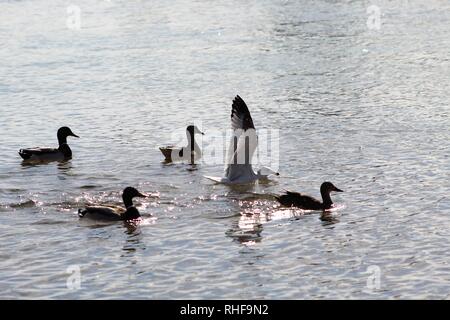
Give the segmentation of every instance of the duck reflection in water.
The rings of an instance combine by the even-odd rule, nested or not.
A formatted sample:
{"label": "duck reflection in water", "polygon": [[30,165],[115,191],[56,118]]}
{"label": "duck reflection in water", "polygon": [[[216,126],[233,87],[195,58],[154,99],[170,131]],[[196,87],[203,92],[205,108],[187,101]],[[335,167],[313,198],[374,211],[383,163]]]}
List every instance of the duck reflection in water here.
{"label": "duck reflection in water", "polygon": [[331,211],[323,211],[320,216],[320,220],[322,221],[322,225],[324,226],[328,226],[333,225],[340,222],[339,217]]}
{"label": "duck reflection in water", "polygon": [[125,234],[126,234],[126,238],[122,248],[124,252],[121,257],[133,255],[137,250],[144,250],[146,249],[144,241],[142,243],[143,234],[139,223],[135,222],[125,221],[123,223],[126,229]]}
{"label": "duck reflection in water", "polygon": [[241,244],[248,245],[253,245],[261,242],[263,238],[262,233],[264,229],[264,225],[270,221],[296,219],[304,215],[304,211],[299,209],[287,209],[281,210],[273,204],[273,196],[269,194],[254,194],[250,193],[244,198],[236,199],[239,203],[238,221],[234,220],[230,229],[225,234]]}
{"label": "duck reflection in water", "polygon": [[233,221],[231,228],[224,233],[235,241],[241,244],[248,246],[253,245],[262,241],[262,236],[261,234],[263,230],[263,224],[258,221],[258,217],[250,215],[241,215],[238,220]]}
{"label": "duck reflection in water", "polygon": [[64,159],[62,160],[42,160],[34,161],[30,160],[22,161],[21,164],[22,168],[25,169],[42,166],[44,166],[48,165],[52,163],[56,163],[58,169],[62,171],[67,171],[73,168],[71,159]]}
{"label": "duck reflection in water", "polygon": [[[233,186],[233,192],[227,195],[231,197],[235,196],[235,201],[239,201],[239,219],[233,222],[231,227],[225,234],[234,240],[245,245],[253,245],[261,242],[263,238],[262,233],[264,229],[264,224],[273,221],[282,221],[297,220],[317,212],[312,210],[306,210],[294,207],[284,207],[273,203],[274,195],[268,194],[260,194],[248,192],[245,196],[237,194],[236,186]],[[323,226],[329,226],[339,222],[339,217],[334,210],[325,210],[320,213],[320,219],[323,223]]]}

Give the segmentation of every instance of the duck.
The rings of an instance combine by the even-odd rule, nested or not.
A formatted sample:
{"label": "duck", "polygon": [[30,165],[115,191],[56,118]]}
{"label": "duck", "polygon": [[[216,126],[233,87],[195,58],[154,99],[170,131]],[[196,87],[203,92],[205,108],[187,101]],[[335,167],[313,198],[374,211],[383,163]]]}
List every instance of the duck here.
{"label": "duck", "polygon": [[73,133],[69,127],[62,127],[57,130],[57,135],[59,146],[58,148],[44,148],[40,147],[21,149],[19,151],[19,155],[25,160],[50,161],[72,159],[72,152],[67,142],[67,138],[68,136],[79,138],[79,136]]}
{"label": "duck", "polygon": [[258,138],[252,117],[248,108],[244,100],[238,95],[233,99],[231,111],[231,127],[233,131],[227,154],[224,176],[220,177],[206,176],[204,177],[217,183],[228,184],[248,184],[253,183],[259,180],[266,179],[273,175],[279,175],[279,173],[268,167],[261,167],[258,171],[254,171],[252,165],[252,159],[258,144]]}
{"label": "duck", "polygon": [[135,187],[127,187],[123,190],[122,197],[124,204],[124,208],[119,206],[110,205],[98,206],[88,206],[83,209],[78,209],[78,214],[80,218],[87,217],[93,219],[99,220],[118,221],[126,221],[135,220],[141,217],[139,212],[136,207],[133,206],[133,198],[138,197],[146,198],[149,195],[139,192]]}
{"label": "duck", "polygon": [[169,162],[187,160],[194,164],[195,160],[199,160],[202,156],[201,148],[200,148],[195,139],[195,134],[205,135],[198,127],[193,125],[189,125],[186,129],[186,134],[188,142],[188,145],[184,147],[168,146],[159,148],[165,158],[165,162]]}
{"label": "duck", "polygon": [[295,192],[288,191],[284,194],[279,196],[275,196],[276,200],[283,206],[300,208],[306,210],[327,210],[333,208],[333,203],[330,196],[330,192],[342,192],[344,191],[336,187],[333,183],[329,182],[323,182],[320,188],[320,192],[322,197],[322,201],[316,199],[310,196]]}

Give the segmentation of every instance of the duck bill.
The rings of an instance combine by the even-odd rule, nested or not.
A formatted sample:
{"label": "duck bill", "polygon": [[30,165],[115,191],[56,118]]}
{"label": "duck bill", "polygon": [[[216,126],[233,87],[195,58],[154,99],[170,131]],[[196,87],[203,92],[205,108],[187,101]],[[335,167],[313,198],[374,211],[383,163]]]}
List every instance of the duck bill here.
{"label": "duck bill", "polygon": [[200,128],[195,127],[194,132],[194,134],[199,134],[204,135],[206,134],[199,129]]}
{"label": "duck bill", "polygon": [[333,191],[340,192],[344,192],[344,191],[336,187],[335,187]]}
{"label": "duck bill", "polygon": [[138,194],[136,196],[138,197],[145,198],[149,197],[149,195],[144,193],[138,192]]}
{"label": "duck bill", "polygon": [[79,136],[73,133],[71,135],[72,137],[81,138]]}

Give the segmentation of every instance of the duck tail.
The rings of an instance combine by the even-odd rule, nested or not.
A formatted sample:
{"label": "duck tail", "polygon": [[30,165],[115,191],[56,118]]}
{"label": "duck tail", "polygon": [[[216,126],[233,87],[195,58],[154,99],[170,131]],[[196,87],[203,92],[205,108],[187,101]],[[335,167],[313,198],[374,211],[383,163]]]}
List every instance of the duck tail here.
{"label": "duck tail", "polygon": [[78,211],[78,215],[80,218],[85,216],[88,211],[85,209],[79,209]]}
{"label": "duck tail", "polygon": [[172,150],[167,147],[161,147],[159,148],[162,154],[164,155],[165,159],[170,161],[171,160]]}

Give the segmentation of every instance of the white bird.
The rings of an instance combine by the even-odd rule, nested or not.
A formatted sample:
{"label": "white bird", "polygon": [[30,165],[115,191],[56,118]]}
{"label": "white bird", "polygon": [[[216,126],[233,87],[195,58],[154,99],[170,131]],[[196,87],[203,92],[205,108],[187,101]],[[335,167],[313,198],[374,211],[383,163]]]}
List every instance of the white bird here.
{"label": "white bird", "polygon": [[243,99],[238,94],[233,101],[231,116],[231,121],[233,133],[228,150],[227,161],[225,168],[225,172],[223,177],[218,177],[204,176],[206,178],[219,183],[228,184],[243,184],[252,183],[261,179],[266,179],[273,174],[278,175],[280,174],[268,167],[263,167],[256,172],[253,171],[252,164],[252,159],[258,143],[258,139],[251,115]]}

